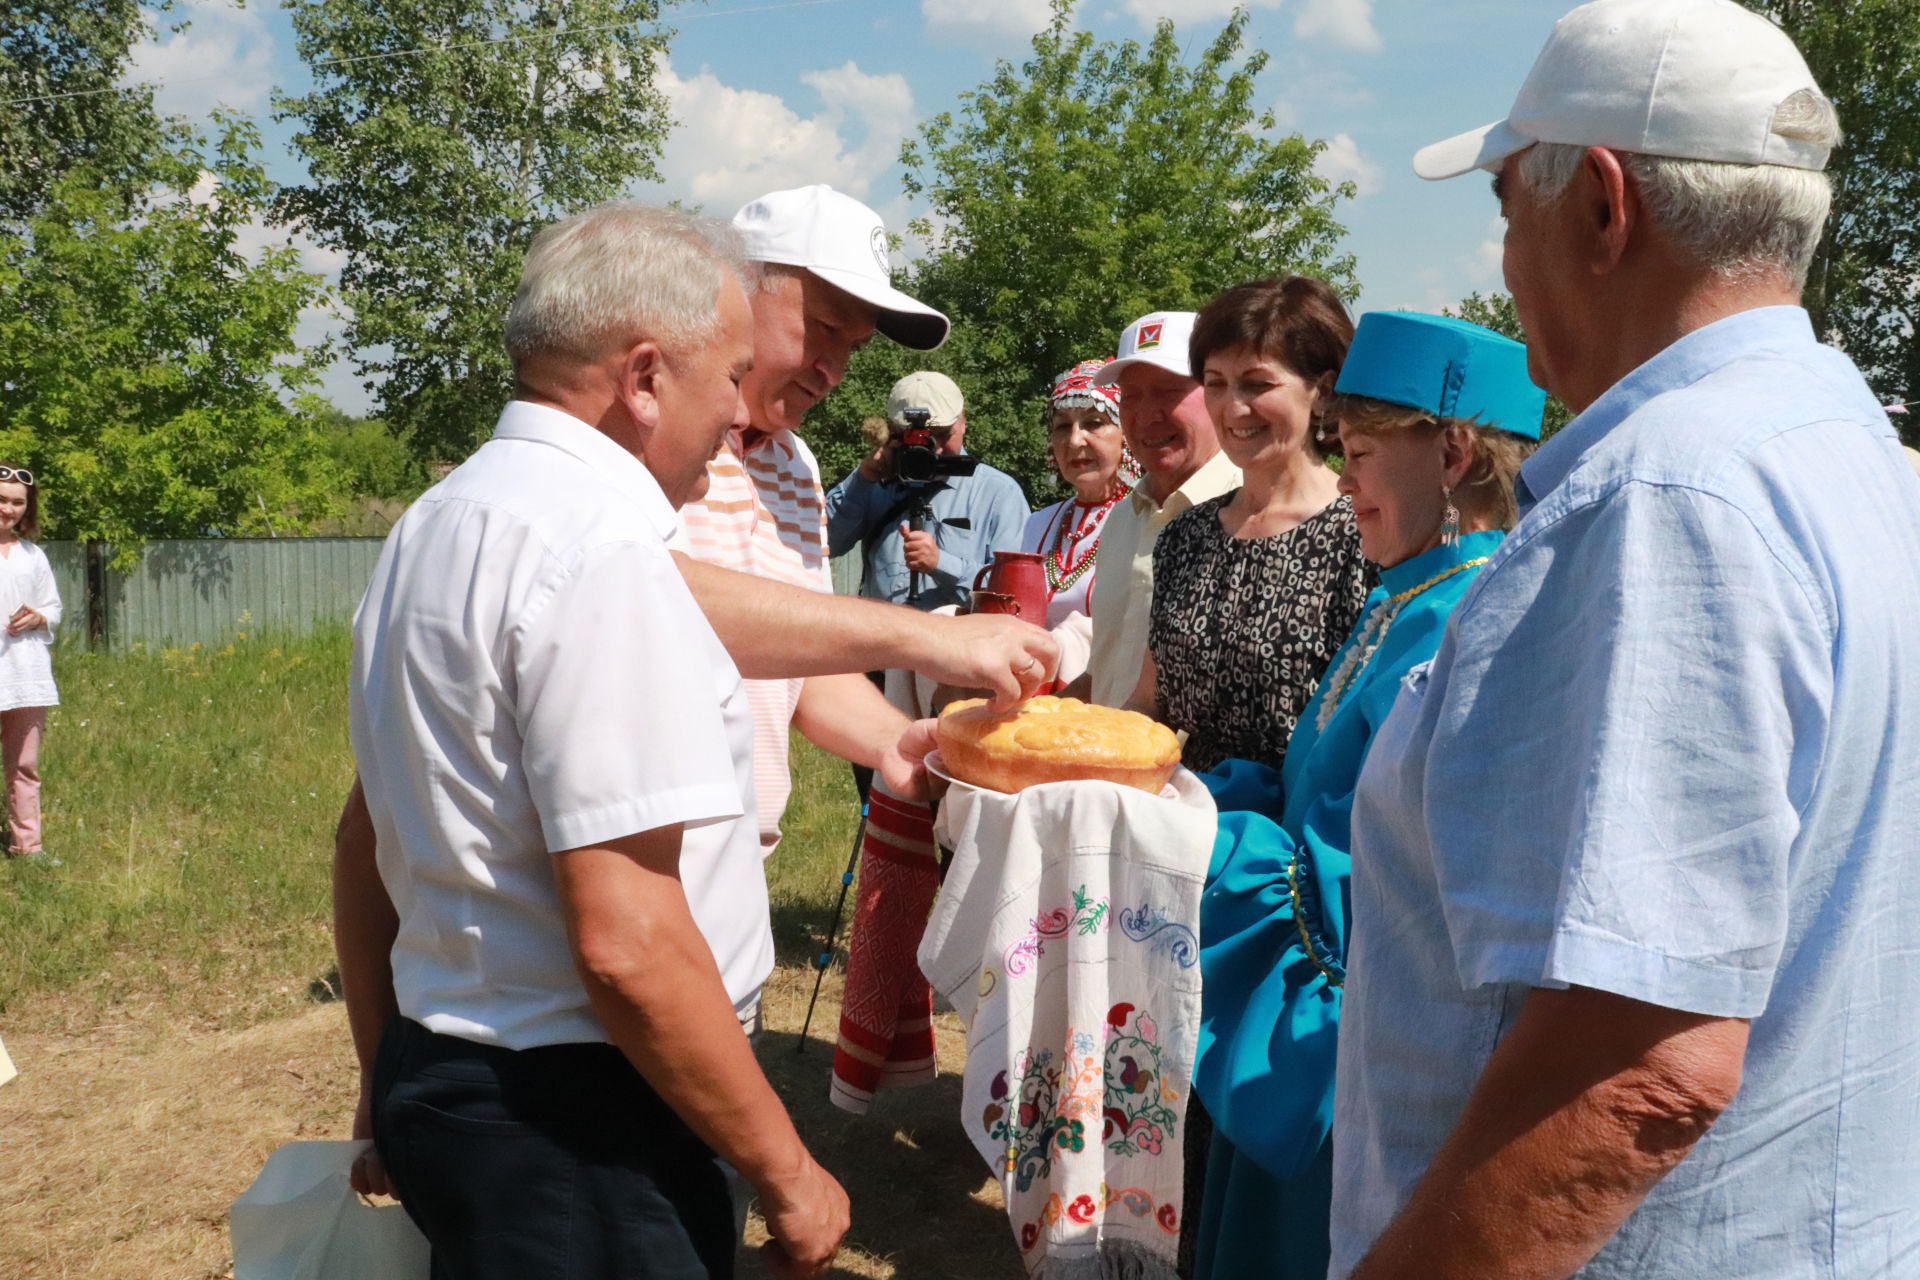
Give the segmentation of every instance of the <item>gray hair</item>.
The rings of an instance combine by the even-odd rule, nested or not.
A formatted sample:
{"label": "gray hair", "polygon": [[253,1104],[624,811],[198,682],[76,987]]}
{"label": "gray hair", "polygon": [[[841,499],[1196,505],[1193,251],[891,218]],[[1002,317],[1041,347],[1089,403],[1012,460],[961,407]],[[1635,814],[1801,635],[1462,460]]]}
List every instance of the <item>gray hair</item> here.
{"label": "gray hair", "polygon": [[755,279],[749,285],[749,293],[766,293],[774,290],[779,280],[790,278],[805,279],[810,273],[805,268],[789,264],[757,262],[753,264]]}
{"label": "gray hair", "polygon": [[626,202],[607,202],[553,224],[538,233],[529,249],[506,322],[505,346],[515,365],[540,354],[595,361],[613,346],[646,337],[676,348],[710,339],[718,330],[717,306],[721,287],[729,273],[751,292],[755,274],[745,259],[742,239],[730,224],[677,210]]}
{"label": "gray hair", "polygon": [[[1618,152],[1625,168],[1634,178],[1653,220],[1681,247],[1709,269],[1734,279],[1775,272],[1802,288],[1831,207],[1831,182],[1824,172],[1771,164],[1737,164]],[[1546,206],[1563,198],[1588,149],[1578,145],[1537,143],[1520,154],[1519,173],[1529,190]],[[1776,110],[1770,131],[1779,136],[1834,148],[1842,136],[1832,103],[1817,93],[1802,89],[1782,102]]]}

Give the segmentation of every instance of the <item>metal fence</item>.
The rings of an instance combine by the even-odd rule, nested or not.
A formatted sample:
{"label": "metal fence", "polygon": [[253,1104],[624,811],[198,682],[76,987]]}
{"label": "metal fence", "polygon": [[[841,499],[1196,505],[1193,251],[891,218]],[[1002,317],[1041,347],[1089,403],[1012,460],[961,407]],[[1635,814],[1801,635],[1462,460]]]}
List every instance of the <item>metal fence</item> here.
{"label": "metal fence", "polygon": [[158,645],[221,644],[243,631],[303,634],[319,624],[347,622],[359,602],[384,540],[377,538],[232,539],[152,541],[132,571],[110,569],[111,549],[99,544],[44,543],[66,608],[60,642],[123,650],[139,640]]}
{"label": "metal fence", "polygon": [[[65,610],[58,643],[124,650],[136,642],[177,646],[224,643],[244,631],[304,634],[318,625],[348,622],[363,593],[383,543],[381,538],[232,539],[151,541],[135,568],[123,573],[108,567],[112,549],[99,544],[49,542],[41,544],[51,563]],[[835,591],[856,595],[861,580],[858,550],[832,563]]]}

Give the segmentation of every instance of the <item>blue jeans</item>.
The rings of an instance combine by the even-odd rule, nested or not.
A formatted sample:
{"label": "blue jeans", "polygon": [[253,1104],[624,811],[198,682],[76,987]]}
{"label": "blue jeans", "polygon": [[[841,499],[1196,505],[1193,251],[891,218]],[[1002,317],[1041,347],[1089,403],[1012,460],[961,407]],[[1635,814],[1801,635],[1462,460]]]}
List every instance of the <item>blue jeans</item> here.
{"label": "blue jeans", "polygon": [[432,1246],[434,1280],[731,1280],[737,1238],[725,1174],[713,1153],[652,1090],[619,1050],[608,1044],[569,1044],[514,1051],[436,1034],[407,1019],[396,1019],[384,1032],[375,1073],[374,1139],[398,1195]]}

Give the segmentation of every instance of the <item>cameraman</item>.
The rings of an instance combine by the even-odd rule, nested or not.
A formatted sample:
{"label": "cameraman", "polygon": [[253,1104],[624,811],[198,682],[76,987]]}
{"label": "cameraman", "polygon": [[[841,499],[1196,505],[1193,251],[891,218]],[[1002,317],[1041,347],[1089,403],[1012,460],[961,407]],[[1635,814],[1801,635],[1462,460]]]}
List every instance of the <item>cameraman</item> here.
{"label": "cameraman", "polygon": [[[887,407],[888,437],[880,447],[826,496],[830,555],[839,556],[859,544],[864,552],[863,596],[926,610],[967,602],[973,577],[1000,550],[1019,550],[1029,506],[1017,482],[1005,473],[964,456],[965,418],[962,394],[950,378],[934,371],[909,373],[892,387]],[[911,410],[924,410],[935,456],[913,459],[932,476],[919,482],[902,477],[901,453],[917,444],[909,428],[920,415]],[[904,470],[910,476],[917,468],[910,463]]]}

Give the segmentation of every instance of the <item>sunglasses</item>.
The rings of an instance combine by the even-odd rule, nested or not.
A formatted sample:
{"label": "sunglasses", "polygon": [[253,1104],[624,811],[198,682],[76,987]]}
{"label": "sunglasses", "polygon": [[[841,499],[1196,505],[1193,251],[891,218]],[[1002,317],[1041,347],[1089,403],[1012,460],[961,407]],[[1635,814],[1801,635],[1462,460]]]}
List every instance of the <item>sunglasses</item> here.
{"label": "sunglasses", "polygon": [[29,470],[0,466],[0,482],[6,482],[16,480],[27,486],[33,486],[35,482],[33,474]]}

